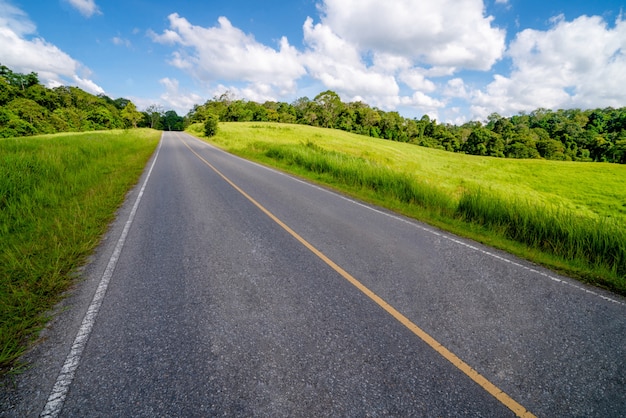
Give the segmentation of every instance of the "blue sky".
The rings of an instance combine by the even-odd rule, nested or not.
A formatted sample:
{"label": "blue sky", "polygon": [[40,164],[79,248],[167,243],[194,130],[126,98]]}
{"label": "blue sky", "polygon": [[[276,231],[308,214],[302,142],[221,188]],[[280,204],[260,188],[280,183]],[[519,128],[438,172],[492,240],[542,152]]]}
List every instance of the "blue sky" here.
{"label": "blue sky", "polygon": [[234,97],[261,102],[268,100],[291,102],[302,96],[313,97],[326,89],[336,91],[344,101],[360,100],[385,110],[396,110],[406,117],[421,117],[424,113],[443,122],[462,123],[468,120],[483,120],[494,111],[506,116],[539,108],[590,108],[626,105],[626,22],[623,17],[624,1],[542,0],[300,0],[230,1],[91,0],[0,0],[0,62],[19,72],[35,71],[46,85],[76,85],[90,92],[129,98],[141,109],[153,104],[185,114],[193,106],[229,91]]}

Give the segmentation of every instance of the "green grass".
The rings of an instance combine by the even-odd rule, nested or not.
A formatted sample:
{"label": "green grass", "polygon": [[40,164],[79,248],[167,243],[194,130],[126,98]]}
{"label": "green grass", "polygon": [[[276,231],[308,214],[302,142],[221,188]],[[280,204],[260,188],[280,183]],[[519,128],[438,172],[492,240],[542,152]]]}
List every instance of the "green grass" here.
{"label": "green grass", "polygon": [[44,324],[46,312],[58,302],[63,292],[73,283],[75,269],[85,262],[87,256],[92,253],[131,186],[135,184],[159,140],[160,132],[151,130],[129,130],[50,135],[13,139],[0,139],[0,370],[5,373],[12,367],[38,329]]}
{"label": "green grass", "polygon": [[[626,166],[596,163],[572,163],[537,160],[515,160],[463,155],[307,126],[257,123],[221,123],[218,135],[209,140],[233,153],[284,169],[334,187],[352,195],[397,211],[451,231],[503,249],[561,272],[626,295]],[[201,137],[201,126],[191,126],[189,132]]]}

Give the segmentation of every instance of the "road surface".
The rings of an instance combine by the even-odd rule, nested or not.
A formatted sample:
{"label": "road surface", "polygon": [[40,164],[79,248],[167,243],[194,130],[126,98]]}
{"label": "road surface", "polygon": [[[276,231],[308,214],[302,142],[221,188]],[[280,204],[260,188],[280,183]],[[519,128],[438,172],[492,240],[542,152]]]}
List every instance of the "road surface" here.
{"label": "road surface", "polygon": [[90,264],[82,271],[83,278],[44,334],[44,339],[25,357],[33,366],[3,390],[2,416],[291,416],[567,416],[606,417],[626,415],[626,308],[625,299],[578,283],[511,256],[390,213],[224,153],[184,133],[165,132],[159,148]]}

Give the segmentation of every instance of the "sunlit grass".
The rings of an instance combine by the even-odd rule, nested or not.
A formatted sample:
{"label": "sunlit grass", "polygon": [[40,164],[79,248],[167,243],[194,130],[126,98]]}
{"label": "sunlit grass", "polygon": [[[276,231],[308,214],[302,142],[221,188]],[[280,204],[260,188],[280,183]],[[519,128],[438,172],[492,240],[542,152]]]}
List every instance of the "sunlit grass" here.
{"label": "sunlit grass", "polygon": [[25,343],[43,323],[43,315],[58,301],[61,294],[72,282],[72,273],[94,249],[128,190],[137,180],[158,142],[161,132],[150,130],[131,130],[73,134],[63,134],[13,139],[0,139],[0,367],[5,372],[25,349]]}

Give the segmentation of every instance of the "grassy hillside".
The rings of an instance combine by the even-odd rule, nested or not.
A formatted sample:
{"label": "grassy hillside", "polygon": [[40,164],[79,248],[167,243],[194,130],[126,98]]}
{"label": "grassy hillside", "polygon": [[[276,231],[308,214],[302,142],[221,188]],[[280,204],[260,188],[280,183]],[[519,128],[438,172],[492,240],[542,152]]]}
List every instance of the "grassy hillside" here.
{"label": "grassy hillside", "polygon": [[[614,164],[501,159],[458,154],[330,130],[305,126],[264,123],[220,123],[219,132],[210,141],[231,152],[285,169],[330,185],[349,193],[455,232],[490,244],[592,283],[626,295],[626,166]],[[351,171],[377,171],[370,176],[393,177],[394,192],[385,194],[379,180],[349,180]],[[194,125],[188,130],[201,137],[202,125]],[[328,168],[330,160],[342,165],[342,169]]]}
{"label": "grassy hillside", "polygon": [[94,249],[129,189],[138,179],[159,140],[160,132],[152,130],[112,131],[49,135],[24,138],[0,139],[0,371],[6,371],[23,351],[27,340],[44,321],[42,315],[58,301],[61,293],[72,283],[72,273]]}

